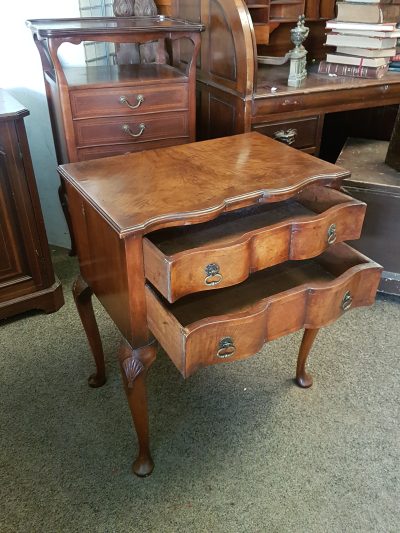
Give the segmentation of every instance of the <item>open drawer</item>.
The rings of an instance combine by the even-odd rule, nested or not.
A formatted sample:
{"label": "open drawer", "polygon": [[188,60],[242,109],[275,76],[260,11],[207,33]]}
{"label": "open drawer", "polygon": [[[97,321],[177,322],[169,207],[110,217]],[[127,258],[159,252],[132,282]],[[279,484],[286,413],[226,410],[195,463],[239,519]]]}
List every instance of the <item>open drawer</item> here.
{"label": "open drawer", "polygon": [[242,282],[253,272],[290,260],[301,260],[315,257],[336,242],[359,239],[366,208],[365,204],[337,190],[321,186],[310,186],[288,201],[254,206],[225,214],[209,222],[184,227],[163,229],[147,235],[143,240],[145,271],[145,276],[161,293],[171,303],[183,296],[192,293],[226,287]]}
{"label": "open drawer", "polygon": [[380,278],[381,267],[344,243],[332,247],[316,258],[298,262],[290,261],[254,274],[241,284],[226,289],[187,296],[172,304],[165,301],[150,285],[146,285],[147,314],[149,328],[183,375],[187,377],[200,367],[225,361],[245,358],[259,351],[264,343],[303,328],[319,328],[332,322],[351,307],[365,306],[373,303]]}

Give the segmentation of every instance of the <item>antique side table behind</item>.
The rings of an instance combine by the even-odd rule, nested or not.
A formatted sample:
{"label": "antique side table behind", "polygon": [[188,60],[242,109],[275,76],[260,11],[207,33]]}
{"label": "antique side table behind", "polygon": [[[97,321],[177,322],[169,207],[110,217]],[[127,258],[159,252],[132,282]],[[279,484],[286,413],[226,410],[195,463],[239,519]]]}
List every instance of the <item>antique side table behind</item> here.
{"label": "antique side table behind", "polygon": [[[160,16],[150,17],[112,17],[64,19],[40,19],[27,21],[40,55],[58,163],[75,162],[191,142],[195,140],[195,75],[196,61],[203,25]],[[58,50],[66,43],[79,44],[87,41],[101,43],[142,43],[154,41],[158,43],[156,62],[133,64],[89,64],[82,66],[62,66]],[[66,193],[61,187],[60,197],[68,225],[70,225]],[[189,42],[190,57],[181,58],[180,42]],[[165,57],[165,47],[169,50],[169,57]],[[73,252],[74,250],[73,233],[71,235]]]}

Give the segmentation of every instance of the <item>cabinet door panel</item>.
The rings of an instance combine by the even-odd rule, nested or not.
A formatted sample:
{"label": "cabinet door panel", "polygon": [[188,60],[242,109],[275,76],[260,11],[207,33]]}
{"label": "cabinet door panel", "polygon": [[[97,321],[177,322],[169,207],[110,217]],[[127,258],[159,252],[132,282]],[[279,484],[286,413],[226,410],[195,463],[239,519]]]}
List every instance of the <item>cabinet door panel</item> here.
{"label": "cabinet door panel", "polygon": [[15,130],[11,124],[0,129],[0,302],[21,296],[31,291],[33,287],[37,285],[40,278],[37,274],[39,267],[37,255],[35,259],[35,247],[31,244],[27,246],[26,236],[36,232],[35,226],[31,227],[25,217],[25,207],[21,198],[21,193],[26,187],[18,168],[19,160],[19,154],[15,153],[18,146]]}

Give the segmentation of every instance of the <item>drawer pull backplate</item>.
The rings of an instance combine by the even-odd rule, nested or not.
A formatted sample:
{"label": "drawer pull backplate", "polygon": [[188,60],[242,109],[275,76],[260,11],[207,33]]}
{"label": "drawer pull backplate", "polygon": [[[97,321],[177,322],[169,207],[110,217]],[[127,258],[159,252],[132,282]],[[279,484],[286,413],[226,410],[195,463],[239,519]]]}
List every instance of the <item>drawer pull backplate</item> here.
{"label": "drawer pull backplate", "polygon": [[296,139],[297,133],[297,129],[293,128],[289,128],[288,130],[279,130],[275,132],[274,133],[274,139],[287,144],[290,145],[294,143]]}
{"label": "drawer pull backplate", "polygon": [[120,96],[119,101],[121,104],[125,104],[131,109],[136,109],[140,107],[140,106],[144,101],[144,97],[142,94],[138,94],[136,98],[136,102],[138,102],[134,105],[130,104],[128,100],[125,96]]}
{"label": "drawer pull backplate", "polygon": [[132,137],[140,137],[143,133],[145,129],[145,125],[144,123],[140,123],[139,125],[139,129],[138,133],[133,133],[128,124],[124,124],[122,127],[123,131],[128,134]]}
{"label": "drawer pull backplate", "polygon": [[222,281],[223,277],[219,270],[221,270],[220,269],[219,265],[215,263],[211,263],[206,266],[205,269],[206,276],[204,281],[206,285],[210,286],[214,286],[218,284]]}
{"label": "drawer pull backplate", "polygon": [[331,224],[328,229],[327,234],[328,237],[327,241],[329,245],[334,244],[336,240],[337,237],[336,232],[336,224]]}
{"label": "drawer pull backplate", "polygon": [[219,342],[219,348],[216,355],[220,358],[228,358],[234,355],[236,351],[236,347],[235,347],[233,339],[230,337],[223,337]]}
{"label": "drawer pull backplate", "polygon": [[352,297],[350,291],[347,291],[344,295],[342,301],[341,308],[342,306],[343,311],[347,311],[351,307],[352,303]]}

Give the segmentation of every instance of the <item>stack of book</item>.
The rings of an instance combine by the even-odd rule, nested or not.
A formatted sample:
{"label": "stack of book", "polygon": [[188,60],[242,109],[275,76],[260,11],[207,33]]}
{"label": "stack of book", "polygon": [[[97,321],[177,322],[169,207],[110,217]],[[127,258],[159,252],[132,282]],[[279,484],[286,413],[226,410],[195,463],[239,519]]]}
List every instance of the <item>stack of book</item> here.
{"label": "stack of book", "polygon": [[400,0],[348,0],[337,2],[337,18],[326,22],[326,28],[331,31],[327,34],[326,45],[336,46],[336,51],[327,54],[326,61],[320,61],[318,72],[324,74],[369,78],[380,78],[387,72],[391,58],[396,55],[396,46],[397,40],[400,36],[400,29],[397,25],[400,21]]}
{"label": "stack of book", "polygon": [[[400,46],[398,45],[397,49],[396,50],[396,55],[392,57],[389,63],[389,71],[399,72],[400,74]],[[397,43],[400,44],[399,42]]]}

